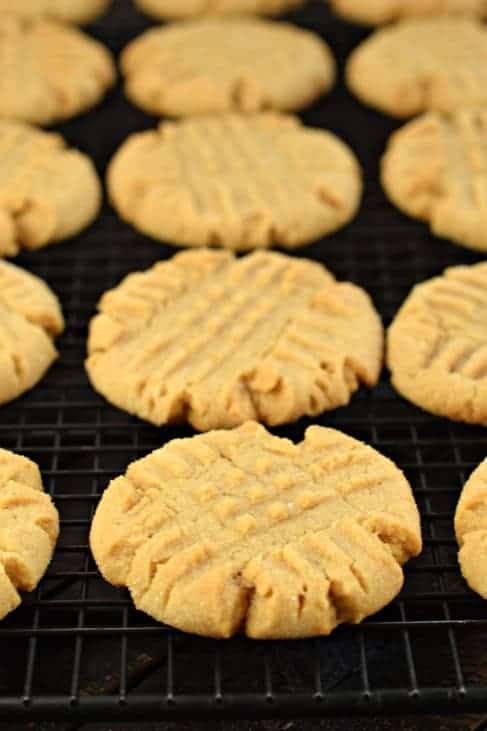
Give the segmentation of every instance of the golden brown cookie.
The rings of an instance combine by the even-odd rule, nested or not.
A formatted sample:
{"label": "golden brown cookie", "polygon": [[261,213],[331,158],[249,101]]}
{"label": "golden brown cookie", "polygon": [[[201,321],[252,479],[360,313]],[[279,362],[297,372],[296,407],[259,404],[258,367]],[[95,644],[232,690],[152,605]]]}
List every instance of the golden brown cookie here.
{"label": "golden brown cookie", "polygon": [[385,190],[392,202],[408,215],[428,221],[433,233],[470,248],[487,251],[487,209],[485,202],[487,187],[487,108],[471,108],[457,111],[450,116],[442,116],[431,112],[410,122],[392,136],[382,162],[382,182]]}
{"label": "golden brown cookie", "polygon": [[22,603],[19,591],[31,591],[35,588],[45,572],[52,556],[59,532],[59,520],[57,511],[48,495],[44,493],[38,466],[30,460],[0,448],[0,620]]}
{"label": "golden brown cookie", "polygon": [[257,14],[275,16],[295,9],[303,5],[304,0],[135,0],[136,4],[141,10],[158,19],[186,19],[201,16],[219,16],[241,14]]}
{"label": "golden brown cookie", "polygon": [[479,20],[445,16],[441,17],[412,19],[377,30],[353,51],[347,64],[346,77],[349,88],[366,104],[394,117],[405,118],[427,111],[450,112],[470,105],[483,105],[487,103],[487,29]]}
{"label": "golden brown cookie", "polygon": [[49,17],[66,22],[84,24],[91,22],[106,11],[111,3],[111,0],[0,0],[0,16],[11,14],[28,19],[43,17]]}
{"label": "golden brown cookie", "polygon": [[57,299],[44,282],[30,273],[0,259],[0,404],[10,401],[35,385],[43,376],[57,356],[53,340],[64,328],[63,316]]}
{"label": "golden brown cookie", "polygon": [[248,250],[276,245],[293,248],[335,231],[353,219],[359,204],[362,188],[360,168],[351,150],[331,132],[303,127],[298,119],[291,116],[269,113],[252,115],[229,114],[161,124],[158,129],[133,135],[122,145],[109,166],[107,183],[111,199],[121,217],[149,236],[181,246],[220,246],[231,249]]}
{"label": "golden brown cookie", "polygon": [[428,411],[455,420],[487,425],[487,262],[475,265],[449,268],[440,276],[416,286],[401,307],[388,332],[388,365],[391,371],[393,384],[404,397]]}
{"label": "golden brown cookie", "polygon": [[61,135],[45,132],[20,122],[0,120],[0,256],[14,256],[23,248],[36,249],[77,234],[94,220],[98,213],[102,198],[102,189],[93,164],[87,156],[75,150],[67,148]]}
{"label": "golden brown cookie", "polygon": [[103,45],[71,26],[47,19],[26,20],[18,17],[4,16],[0,21],[0,117],[20,120],[43,125],[47,125],[74,116],[91,108],[98,103],[115,80],[115,68],[110,55]]}
{"label": "golden brown cookie", "polygon": [[470,587],[487,600],[487,458],[474,471],[465,485],[455,515],[455,531],[460,548],[459,555],[459,561],[462,573]]}
{"label": "golden brown cookie", "polygon": [[127,586],[137,608],[168,624],[188,632],[215,637],[228,637],[240,631],[254,638],[294,638],[328,634],[341,623],[357,623],[388,604],[400,591],[403,581],[402,564],[422,550],[418,511],[409,485],[399,468],[373,449],[337,431],[314,426],[307,430],[305,439],[297,445],[268,433],[263,427],[251,421],[232,431],[216,431],[188,439],[176,440],[129,466],[125,475],[115,479],[105,491],[92,524],[90,544],[102,576],[115,585]]}
{"label": "golden brown cookie", "polygon": [[487,17],[487,0],[330,0],[331,7],[336,13],[353,22],[369,25],[379,25],[396,21],[413,16],[437,16],[443,14],[464,15],[481,18]]}
{"label": "golden brown cookie", "polygon": [[133,102],[151,114],[180,117],[207,113],[232,111],[251,112],[267,109],[294,111],[307,106],[323,93],[329,90],[335,78],[335,63],[329,48],[318,36],[293,25],[252,18],[228,19],[202,19],[152,28],[130,43],[121,55],[121,67],[126,79],[126,93]]}
{"label": "golden brown cookie", "polygon": [[352,284],[336,282],[332,275],[319,264],[303,259],[293,259],[277,253],[256,253],[237,260],[231,253],[206,250],[181,253],[145,272],[129,275],[118,287],[103,296],[89,332],[87,371],[95,389],[116,406],[158,425],[177,420],[187,420],[199,430],[234,426],[252,418],[272,425],[292,421],[304,415],[315,415],[348,403],[360,382],[372,387],[377,383],[382,365],[383,341],[382,324],[366,292]]}

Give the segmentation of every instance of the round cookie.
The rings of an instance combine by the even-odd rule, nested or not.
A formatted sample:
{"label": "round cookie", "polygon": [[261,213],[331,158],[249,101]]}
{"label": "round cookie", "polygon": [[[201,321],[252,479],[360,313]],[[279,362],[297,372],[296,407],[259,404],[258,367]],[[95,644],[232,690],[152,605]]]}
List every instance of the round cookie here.
{"label": "round cookie", "polygon": [[360,166],[351,150],[331,132],[303,127],[298,119],[291,116],[270,113],[251,115],[230,114],[163,123],[157,129],[130,136],[116,153],[109,167],[107,182],[111,200],[121,217],[149,236],[181,246],[219,246],[236,250],[248,250],[279,245],[286,248],[294,248],[337,230],[353,218],[359,205],[362,189]]}
{"label": "round cookie", "polygon": [[59,520],[57,511],[50,498],[44,491],[38,466],[30,460],[0,448],[0,620],[22,603],[19,591],[32,591],[37,585],[44,574],[52,557],[59,531]]}
{"label": "round cookie", "polygon": [[87,156],[75,150],[66,148],[63,138],[57,134],[45,132],[20,122],[0,120],[0,256],[15,256],[22,248],[36,249],[77,234],[96,218],[101,204],[102,190],[95,168]]}
{"label": "round cookie", "polygon": [[0,404],[11,401],[36,384],[43,376],[58,355],[52,339],[64,330],[64,322],[58,300],[43,281],[31,274],[0,259]]}
{"label": "round cookie", "polygon": [[304,4],[304,0],[135,0],[137,6],[144,12],[158,19],[186,19],[201,16],[220,16],[240,14],[257,14],[275,16],[295,9]]}
{"label": "round cookie", "polygon": [[434,16],[445,14],[464,15],[481,18],[487,17],[487,0],[366,0],[330,0],[331,8],[338,14],[350,21],[367,25],[380,25],[396,21],[413,16]]}
{"label": "round cookie", "polygon": [[90,23],[106,11],[112,0],[0,0],[0,17],[10,13],[27,19],[42,17],[51,17],[66,22],[80,24]]}
{"label": "round cookie", "polygon": [[20,120],[37,124],[46,125],[69,118],[89,109],[98,103],[115,80],[115,69],[111,56],[104,46],[73,27],[49,19],[26,20],[18,17],[6,16],[0,19],[0,43],[2,51],[0,58],[0,117]]}
{"label": "round cookie", "polygon": [[239,632],[258,639],[279,639],[326,635],[341,623],[357,623],[387,605],[400,591],[403,581],[402,564],[421,550],[421,534],[417,508],[409,485],[400,469],[378,452],[340,432],[316,426],[307,429],[305,439],[298,444],[271,435],[261,426],[251,421],[232,431],[215,431],[188,439],[176,440],[129,466],[125,475],[115,479],[105,491],[94,517],[90,539],[93,555],[103,576],[112,584],[128,587],[137,608],[168,624],[188,632],[214,637],[229,637]]}
{"label": "round cookie", "polygon": [[387,358],[394,386],[403,396],[429,412],[455,420],[487,425],[487,262],[475,265],[449,268],[442,275],[416,286],[401,307],[388,332],[388,351]]}
{"label": "round cookie", "polygon": [[277,253],[259,252],[237,260],[230,252],[205,250],[181,253],[143,272],[130,275],[115,289],[103,296],[89,332],[87,371],[95,389],[118,407],[158,425],[184,419],[200,430],[232,427],[252,418],[273,425],[292,421],[304,415],[312,416],[348,403],[360,383],[375,386],[381,371],[383,351],[383,326],[366,292],[351,283],[338,283],[321,265],[305,259],[293,259]]}
{"label": "round cookie", "polygon": [[126,79],[125,91],[131,101],[149,113],[174,117],[228,111],[253,112],[265,109],[292,111],[306,107],[332,86],[335,76],[335,65],[331,52],[323,41],[316,35],[292,25],[253,18],[239,19],[203,19],[153,28],[147,31],[128,45],[121,56],[121,67]]}
{"label": "round cookie", "polygon": [[353,51],[347,63],[346,72],[347,83],[352,92],[365,103],[395,117],[406,118],[427,111],[451,112],[461,107],[487,104],[487,29],[479,20],[447,16],[442,17],[411,19],[376,31]]}
{"label": "round cookie", "polygon": [[433,233],[470,248],[487,251],[487,209],[484,205],[487,186],[487,108],[471,108],[457,111],[448,117],[429,113],[410,122],[392,136],[382,162],[382,184],[391,201],[408,215],[428,221]]}
{"label": "round cookie", "polygon": [[455,531],[460,548],[459,555],[459,562],[463,576],[471,588],[487,600],[487,458],[474,471],[464,486],[457,508],[455,516]]}

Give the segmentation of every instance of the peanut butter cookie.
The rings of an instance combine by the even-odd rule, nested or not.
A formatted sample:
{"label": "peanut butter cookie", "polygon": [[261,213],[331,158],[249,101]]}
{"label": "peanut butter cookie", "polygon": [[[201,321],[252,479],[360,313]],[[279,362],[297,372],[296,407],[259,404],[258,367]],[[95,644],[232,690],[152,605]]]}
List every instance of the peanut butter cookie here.
{"label": "peanut butter cookie", "polygon": [[360,203],[362,188],[360,167],[351,150],[332,133],[305,127],[293,116],[270,113],[250,115],[225,114],[161,124],[158,129],[130,136],[115,155],[109,167],[107,183],[111,200],[121,217],[149,236],[181,246],[217,246],[237,250],[248,250],[277,246],[294,248],[340,229],[353,218]]}
{"label": "peanut butter cookie", "polygon": [[340,432],[320,427],[310,427],[299,445],[271,435],[261,426],[251,421],[232,431],[216,431],[183,440],[175,440],[133,464],[105,490],[92,524],[90,545],[101,573],[112,584],[128,587],[137,608],[164,622],[185,631],[212,637],[229,637],[239,631],[258,639],[325,636],[341,623],[357,623],[386,606],[400,591],[403,581],[402,564],[422,550],[418,511],[409,485],[401,471],[380,453]]}
{"label": "peanut butter cookie", "polygon": [[116,406],[158,425],[177,420],[187,420],[198,430],[236,426],[251,418],[273,425],[292,421],[304,415],[314,415],[346,404],[361,382],[371,387],[377,383],[382,366],[383,334],[381,321],[365,291],[350,283],[338,283],[323,266],[305,259],[293,259],[277,253],[259,252],[237,260],[230,252],[204,250],[181,253],[145,271],[127,276],[118,287],[104,295],[90,329],[86,367],[94,388]]}
{"label": "peanut butter cookie", "polygon": [[31,591],[35,588],[45,572],[52,556],[59,532],[59,520],[57,511],[50,498],[44,491],[38,466],[30,460],[0,448],[0,620],[22,603],[19,591]]}
{"label": "peanut butter cookie", "polygon": [[399,311],[388,332],[388,364],[392,374],[392,381],[397,390],[409,400],[428,411],[455,420],[487,425],[487,262],[475,265],[455,267],[446,270],[443,274],[419,285],[414,288]]}

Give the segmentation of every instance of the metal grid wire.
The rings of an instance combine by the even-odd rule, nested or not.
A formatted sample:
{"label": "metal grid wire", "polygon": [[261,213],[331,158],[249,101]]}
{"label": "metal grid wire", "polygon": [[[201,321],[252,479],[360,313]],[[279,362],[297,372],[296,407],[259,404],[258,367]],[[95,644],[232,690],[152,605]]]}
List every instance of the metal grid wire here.
{"label": "metal grid wire", "polygon": [[[38,461],[61,516],[61,535],[52,565],[37,591],[0,625],[0,719],[96,719],[210,716],[269,717],[298,715],[468,709],[487,708],[487,672],[483,669],[487,635],[487,605],[467,589],[458,570],[452,520],[460,490],[468,474],[487,455],[487,431],[432,417],[400,399],[391,389],[386,375],[373,393],[362,390],[348,407],[315,419],[366,441],[397,462],[410,480],[422,515],[425,547],[422,555],[407,566],[405,589],[393,604],[358,627],[342,627],[329,638],[291,642],[252,642],[240,637],[223,643],[187,636],[160,625],[134,610],[127,592],[106,585],[97,572],[87,545],[90,520],[108,480],[124,471],[129,462],[177,436],[191,435],[188,426],[155,429],[109,406],[90,389],[83,368],[87,325],[100,294],[131,270],[145,268],[174,250],[150,241],[130,230],[107,207],[97,224],[76,240],[19,258],[19,263],[46,279],[61,298],[68,326],[59,344],[61,358],[44,380],[29,394],[0,411],[0,444]],[[353,145],[364,167],[367,181],[364,205],[358,218],[347,230],[298,252],[324,262],[340,277],[355,281],[370,291],[387,325],[411,286],[453,264],[474,262],[475,255],[430,237],[423,226],[404,218],[387,203],[377,184],[377,161],[394,123],[360,107],[340,86],[304,116],[307,122],[333,129]],[[102,173],[108,159],[126,134],[155,123],[125,102],[118,88],[99,109],[60,128],[70,142],[91,154]],[[330,43],[341,62],[363,33],[332,18],[323,3],[314,3],[291,18],[296,22],[316,29]],[[91,30],[116,51],[149,24],[122,0],[117,0],[110,15]],[[275,432],[299,440],[309,422],[304,419]]]}

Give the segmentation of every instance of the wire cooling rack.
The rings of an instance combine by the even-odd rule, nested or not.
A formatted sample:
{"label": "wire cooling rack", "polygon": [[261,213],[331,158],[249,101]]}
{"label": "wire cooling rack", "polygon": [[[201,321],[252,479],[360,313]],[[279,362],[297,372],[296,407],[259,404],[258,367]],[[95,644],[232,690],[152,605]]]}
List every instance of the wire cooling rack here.
{"label": "wire cooling rack", "polygon": [[[23,605],[0,624],[0,719],[70,719],[73,728],[84,719],[199,717],[273,717],[387,712],[444,711],[487,709],[487,605],[467,589],[458,569],[452,521],[457,499],[466,477],[487,454],[487,431],[434,418],[400,399],[389,386],[386,372],[374,392],[360,391],[350,406],[316,419],[366,441],[396,461],[410,479],[422,516],[425,548],[421,556],[407,565],[404,591],[387,609],[358,626],[341,628],[328,638],[293,642],[211,641],[180,634],[135,611],[127,593],[107,585],[98,574],[87,545],[90,521],[104,487],[131,462],[172,438],[192,434],[187,426],[156,429],[109,406],[90,389],[83,368],[87,325],[100,295],[132,270],[145,268],[173,253],[173,249],[148,240],[128,228],[106,207],[98,223],[76,240],[20,257],[17,262],[47,280],[62,300],[68,326],[59,343],[61,357],[45,379],[32,392],[0,411],[0,446],[23,453],[38,462],[61,515],[61,535],[51,567],[35,593],[26,597]],[[476,261],[473,254],[430,237],[424,227],[403,217],[387,203],[376,181],[379,156],[395,124],[354,102],[340,82],[335,91],[303,116],[308,123],[333,129],[353,146],[365,169],[366,191],[362,212],[348,229],[298,252],[325,263],[339,276],[368,288],[387,325],[411,286],[451,265]],[[102,174],[110,156],[128,133],[151,126],[155,122],[130,106],[117,88],[99,109],[60,128],[71,143],[91,154]],[[343,59],[364,33],[332,18],[323,2],[317,2],[292,17],[293,22],[315,29],[331,44],[343,70]],[[149,24],[123,0],[117,0],[109,16],[90,30],[116,52]],[[299,440],[309,422],[303,420],[275,432]]]}

